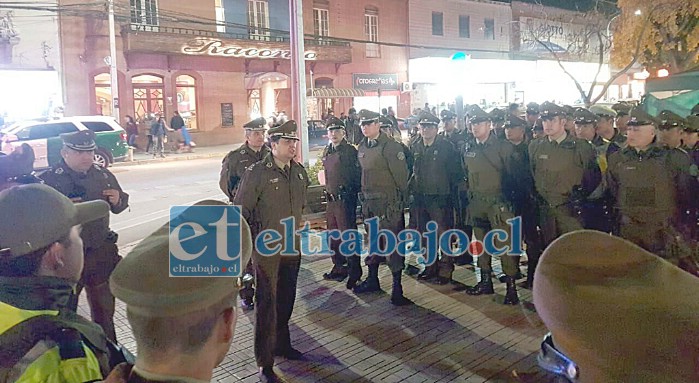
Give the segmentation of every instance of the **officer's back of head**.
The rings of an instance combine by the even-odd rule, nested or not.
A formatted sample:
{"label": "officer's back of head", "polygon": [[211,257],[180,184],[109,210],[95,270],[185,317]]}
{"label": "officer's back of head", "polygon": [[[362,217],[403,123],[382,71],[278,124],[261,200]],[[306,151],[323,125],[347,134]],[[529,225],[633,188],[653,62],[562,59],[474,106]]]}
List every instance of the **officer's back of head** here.
{"label": "officer's back of head", "polygon": [[14,149],[9,155],[4,155],[0,156],[0,191],[4,190],[10,187],[24,184],[41,183],[40,179],[33,175],[33,164],[35,160],[34,150],[26,143]]}
{"label": "officer's back of head", "polygon": [[[211,372],[223,359],[230,347],[235,329],[238,285],[236,278],[222,277],[194,277],[178,278],[170,277],[169,264],[169,224],[166,224],[146,238],[119,263],[110,278],[110,287],[114,295],[127,304],[127,317],[132,329],[138,349],[135,373],[149,379],[149,373],[206,380],[211,380]],[[245,220],[241,220],[241,264],[246,265],[251,255],[252,243],[250,230]],[[222,202],[210,200],[197,203],[197,205],[226,205]],[[179,218],[187,220],[187,214],[191,214],[191,209],[186,209]]]}
{"label": "officer's back of head", "polygon": [[75,204],[51,187],[40,184],[14,186],[0,192],[0,277],[57,277],[74,283],[78,281],[83,267],[83,248],[79,233],[81,224],[106,216],[109,211],[109,205],[104,201],[93,201]]}

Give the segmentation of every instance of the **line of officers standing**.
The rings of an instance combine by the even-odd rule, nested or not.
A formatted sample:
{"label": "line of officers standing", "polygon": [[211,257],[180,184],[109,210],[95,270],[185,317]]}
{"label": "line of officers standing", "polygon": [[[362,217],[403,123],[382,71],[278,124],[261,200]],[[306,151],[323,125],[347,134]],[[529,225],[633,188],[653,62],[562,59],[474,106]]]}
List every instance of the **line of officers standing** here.
{"label": "line of officers standing", "polygon": [[[467,129],[457,129],[456,115],[447,109],[438,117],[424,111],[418,118],[419,131],[406,146],[394,133],[395,121],[368,110],[358,112],[358,125],[364,137],[356,146],[347,141],[346,130],[357,130],[332,117],[326,123],[330,143],[323,149],[327,229],[356,229],[356,212],[359,201],[364,219],[378,218],[380,228],[397,233],[406,228],[404,208],[410,208],[408,227],[425,232],[430,221],[438,223],[438,235],[450,229],[461,229],[472,238],[482,240],[487,232],[496,228],[510,233],[509,219],[521,217],[528,269],[524,287],[531,288],[538,258],[546,246],[562,234],[587,227],[623,237],[696,275],[698,201],[692,197],[697,190],[697,165],[687,151],[670,137],[681,136],[696,160],[699,111],[686,119],[664,110],[657,118],[623,103],[611,108],[599,107],[574,109],[546,102],[541,105],[527,105],[527,120],[497,109],[489,113],[474,105],[467,109]],[[225,156],[219,185],[234,204],[240,205],[254,237],[263,229],[277,228],[281,218],[296,216],[299,226],[309,180],[305,169],[293,160],[298,139],[294,120],[269,130],[270,146],[264,145],[265,119],[254,120],[245,125],[247,143]],[[294,301],[301,256],[263,258],[254,251],[247,273],[255,275],[257,290],[253,295],[250,283],[240,291],[248,309],[257,301],[255,352],[262,381],[275,381],[273,355],[299,360],[303,355],[292,347],[288,327]],[[386,262],[392,274],[391,304],[401,306],[413,303],[403,295],[401,280],[406,260],[396,253],[383,257],[371,253],[366,259],[368,275],[364,280],[359,255],[341,255],[339,239],[330,239],[333,266],[324,279],[346,282],[346,287],[358,294],[380,291],[379,265]],[[417,279],[439,284],[456,283],[452,279],[455,264],[470,264],[473,260],[467,253],[455,258],[442,252],[437,259],[429,260]],[[501,259],[506,287],[505,304],[518,304],[519,255],[503,255]],[[491,256],[486,251],[477,258],[481,278],[475,286],[462,288],[470,295],[494,295]]]}

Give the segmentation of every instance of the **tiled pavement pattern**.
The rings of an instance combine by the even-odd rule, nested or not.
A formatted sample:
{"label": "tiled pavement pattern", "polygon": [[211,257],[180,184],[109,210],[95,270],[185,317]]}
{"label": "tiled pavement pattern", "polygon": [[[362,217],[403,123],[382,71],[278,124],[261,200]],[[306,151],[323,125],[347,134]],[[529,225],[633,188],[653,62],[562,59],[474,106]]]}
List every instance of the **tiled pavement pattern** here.
{"label": "tiled pavement pattern", "polygon": [[[298,284],[298,294],[292,321],[292,339],[295,347],[306,354],[307,361],[287,361],[279,358],[275,368],[289,382],[558,382],[555,378],[540,371],[536,365],[536,355],[541,340],[546,331],[531,305],[531,293],[527,290],[520,290],[522,305],[513,307],[500,304],[504,294],[504,285],[496,281],[496,296],[473,297],[452,290],[452,286],[439,286],[418,282],[412,277],[404,276],[405,294],[417,304],[405,307],[394,307],[389,303],[390,277],[387,267],[382,266],[381,276],[382,288],[387,292],[358,296],[345,289],[344,283],[324,281],[321,276],[332,266],[329,258],[303,259]],[[214,382],[257,382],[253,348],[253,312],[240,313],[232,349],[214,373]],[[135,354],[135,344],[126,319],[124,304],[117,302],[116,326],[118,339]],[[458,266],[453,278],[467,284],[475,283],[475,271]],[[89,312],[83,296],[79,312],[89,318]],[[124,247],[123,254],[130,250]]]}

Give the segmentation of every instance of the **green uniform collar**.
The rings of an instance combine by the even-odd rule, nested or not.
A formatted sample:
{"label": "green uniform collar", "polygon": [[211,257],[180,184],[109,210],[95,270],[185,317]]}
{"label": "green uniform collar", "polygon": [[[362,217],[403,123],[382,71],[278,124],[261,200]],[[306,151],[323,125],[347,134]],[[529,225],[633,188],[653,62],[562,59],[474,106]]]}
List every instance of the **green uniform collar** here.
{"label": "green uniform collar", "polygon": [[20,278],[10,277],[0,277],[0,301],[22,309],[31,310],[58,310],[67,308],[70,296],[73,291],[74,285],[64,279],[53,277],[24,277]]}

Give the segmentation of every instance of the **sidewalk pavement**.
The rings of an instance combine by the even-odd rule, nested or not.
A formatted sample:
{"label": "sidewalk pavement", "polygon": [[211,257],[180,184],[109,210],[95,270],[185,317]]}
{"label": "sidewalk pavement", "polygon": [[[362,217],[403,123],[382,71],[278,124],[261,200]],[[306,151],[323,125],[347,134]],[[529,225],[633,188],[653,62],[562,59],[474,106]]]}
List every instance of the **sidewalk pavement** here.
{"label": "sidewalk pavement", "polygon": [[[140,151],[134,152],[133,161],[125,161],[113,163],[111,167],[120,167],[174,161],[194,160],[198,159],[217,158],[221,160],[231,151],[237,149],[242,143],[219,145],[214,146],[196,147],[193,152],[188,153],[184,152],[175,153],[170,151],[165,151],[165,158],[155,157],[151,154]],[[316,162],[317,156],[322,147],[314,146],[310,148],[310,161],[311,165]]]}
{"label": "sidewalk pavement", "polygon": [[[380,278],[385,292],[357,295],[346,289],[344,284],[323,280],[322,274],[330,270],[332,263],[328,257],[303,258],[298,283],[298,292],[291,324],[291,341],[306,357],[306,361],[290,361],[278,358],[275,368],[287,382],[410,382],[458,382],[473,383],[490,382],[551,383],[559,381],[536,366],[536,356],[546,329],[533,309],[530,290],[519,290],[523,304],[514,307],[501,304],[506,286],[496,282],[496,295],[476,297],[454,291],[450,285],[442,286],[419,282],[412,277],[404,276],[405,295],[415,302],[414,306],[394,307],[389,302],[391,276],[387,268],[382,267]],[[254,312],[238,310],[239,317],[233,344],[221,365],[214,370],[213,382],[258,382],[253,349],[254,333]],[[132,352],[136,353],[136,345],[127,320],[124,303],[117,301],[115,323],[118,340]],[[473,268],[457,267],[453,278],[468,285],[477,281]],[[89,309],[83,295],[79,309],[80,314],[89,318]],[[133,244],[119,249],[123,256],[132,248]],[[499,261],[493,264],[499,268]]]}

